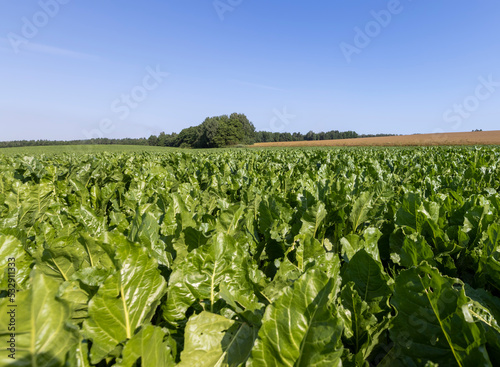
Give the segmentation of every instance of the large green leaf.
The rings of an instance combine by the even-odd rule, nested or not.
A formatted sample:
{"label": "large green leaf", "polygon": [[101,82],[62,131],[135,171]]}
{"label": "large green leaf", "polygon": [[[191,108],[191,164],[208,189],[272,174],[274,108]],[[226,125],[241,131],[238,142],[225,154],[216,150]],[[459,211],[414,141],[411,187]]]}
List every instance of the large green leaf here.
{"label": "large green leaf", "polygon": [[[160,226],[159,221],[152,212],[152,210],[143,214],[137,208],[135,217],[132,222],[128,238],[130,241],[139,243],[144,246],[150,249],[151,254],[161,265],[170,266],[172,262],[172,255],[165,251],[165,244],[160,239]],[[148,204],[144,210],[149,210],[152,205]]]}
{"label": "large green leaf", "polygon": [[18,290],[23,289],[28,281],[31,270],[31,267],[33,260],[29,254],[25,251],[21,242],[15,236],[0,234],[0,290],[8,290],[9,265],[15,264],[15,271],[13,274],[16,281],[16,286]]}
{"label": "large green leaf", "polygon": [[372,312],[367,302],[362,299],[356,290],[353,283],[350,282],[345,285],[340,294],[339,300],[342,306],[338,312],[344,322],[344,333],[346,340],[346,346],[349,346],[355,355],[355,359],[358,365],[362,365],[379,342],[380,334],[389,327],[389,316],[384,317],[380,323]]}
{"label": "large green leaf", "polygon": [[89,355],[89,351],[88,340],[81,339],[78,343],[72,347],[68,354],[67,366],[78,367],[90,367],[91,365]]}
{"label": "large green leaf", "polygon": [[290,223],[292,219],[292,209],[288,203],[278,196],[272,196],[259,202],[258,211],[258,229],[268,240],[272,239],[279,242],[283,242],[285,240],[291,229]]}
{"label": "large green leaf", "polygon": [[181,355],[181,363],[177,366],[181,367],[202,366],[210,367],[214,366],[221,367],[225,366],[234,367],[239,366],[247,360],[257,335],[257,329],[247,324],[230,320],[222,316],[207,312],[202,313],[191,317],[186,325],[184,349]]}
{"label": "large green leaf", "polygon": [[287,258],[285,257],[282,261],[278,263],[279,267],[273,279],[265,288],[262,292],[270,302],[274,302],[288,287],[292,285],[294,281],[302,275],[302,271]]}
{"label": "large green leaf", "polygon": [[421,201],[418,195],[414,193],[408,193],[404,198],[401,205],[396,214],[395,220],[395,224],[402,226],[407,226],[412,228],[418,232],[421,230],[422,225],[420,221],[422,219],[418,215],[418,210],[421,204]]}
{"label": "large green leaf", "polygon": [[68,211],[71,217],[81,225],[82,225],[86,233],[96,236],[103,233],[107,226],[106,219],[103,215],[101,217],[96,214],[92,208],[87,205],[82,205],[78,206],[72,206]]}
{"label": "large green leaf", "polygon": [[482,275],[486,277],[490,284],[495,288],[500,289],[500,224],[494,223],[488,227],[483,245],[483,249],[481,257],[478,277]]}
{"label": "large green leaf", "polygon": [[[78,330],[70,324],[71,314],[71,308],[66,302],[56,297],[60,283],[54,279],[47,276],[35,269],[31,275],[31,289],[17,293],[15,299],[5,298],[0,301],[0,341],[2,345],[2,353],[0,353],[0,365],[6,366],[47,367],[63,366],[66,360],[68,351],[79,342]],[[11,340],[15,340],[15,361],[8,356],[13,352],[5,350],[6,346],[10,346]]]}
{"label": "large green leaf", "polygon": [[[442,366],[491,366],[485,346],[486,341],[483,328],[471,317],[469,309],[469,302],[464,292],[463,285],[459,280],[447,277],[441,275],[438,270],[424,263],[419,266],[401,272],[396,279],[394,294],[391,302],[397,311],[390,334],[393,341],[396,345],[395,351],[406,358],[410,359],[415,365],[424,366],[428,361],[436,363]],[[390,366],[390,357],[387,362]]]}
{"label": "large green leaf", "polygon": [[186,310],[197,301],[207,301],[209,310],[214,311],[215,304],[220,298],[221,284],[234,297],[237,302],[247,309],[256,309],[261,307],[254,293],[254,287],[250,277],[253,267],[250,257],[243,247],[238,246],[233,238],[224,234],[217,234],[208,244],[189,253],[186,259],[176,265],[170,278],[167,301],[163,308],[163,315],[167,321],[175,323],[186,318]]}
{"label": "large green leaf", "polygon": [[79,244],[74,237],[67,237],[63,238],[59,238],[55,241],[49,244],[45,244],[43,253],[37,259],[37,264],[40,270],[47,275],[57,278],[61,281],[68,281],[74,273],[80,269],[85,261],[86,253],[84,249]]}
{"label": "large green leaf", "polygon": [[73,236],[65,237],[61,237],[44,244],[43,253],[41,248],[36,257],[38,269],[49,276],[59,279],[59,281],[80,280],[86,284],[94,286],[102,284],[103,282],[115,269],[113,260],[114,254],[110,254],[111,250],[105,245],[87,235],[83,235],[78,239]]}
{"label": "large green leaf", "polygon": [[249,361],[248,366],[279,366],[283,365],[292,366],[341,366],[341,357],[343,349],[341,344],[342,322],[330,307],[330,299],[334,285],[334,281],[326,276],[322,271],[310,270],[295,282],[292,287],[287,288],[279,298],[267,308],[263,319],[263,323]]}
{"label": "large green leaf", "polygon": [[113,274],[107,279],[90,302],[88,312],[90,317],[82,324],[85,335],[93,341],[91,352],[91,363],[98,363],[120,343],[132,338],[137,328],[144,322],[148,321],[152,316],[165,290],[166,282],[159,272],[157,262],[148,256],[148,252],[144,249],[122,240],[119,244],[119,249],[117,256],[122,263],[120,271]]}
{"label": "large green leaf", "polygon": [[84,262],[80,268],[72,277],[72,279],[76,279],[90,286],[100,286],[110,274],[116,271],[115,256],[116,251],[115,248],[116,244],[111,245],[95,239],[85,234],[83,234],[78,240],[85,253],[83,257]]}
{"label": "large green leaf", "polygon": [[41,183],[31,188],[28,200],[21,202],[18,223],[20,227],[28,225],[32,225],[43,216],[45,212],[53,202],[54,198],[52,185],[45,183]]}
{"label": "large green leaf", "polygon": [[345,236],[339,241],[342,246],[342,253],[344,257],[348,260],[352,258],[357,251],[363,249],[369,253],[375,260],[380,261],[380,256],[378,246],[378,241],[383,234],[378,229],[371,227],[364,229],[362,236],[353,233]]}
{"label": "large green leaf", "polygon": [[237,204],[235,204],[226,209],[221,212],[218,218],[216,229],[220,232],[225,233],[228,235],[234,236],[237,232],[239,225],[239,223],[243,218],[245,211],[245,206]]}
{"label": "large green leaf", "polygon": [[349,218],[352,224],[352,230],[355,232],[362,224],[368,220],[368,215],[372,208],[372,200],[374,193],[367,191],[365,191],[356,199],[353,205],[350,216]]}
{"label": "large green leaf", "polygon": [[480,321],[485,329],[486,333],[487,345],[488,352],[492,360],[498,360],[500,356],[500,299],[483,289],[474,289],[465,284],[466,295],[472,300],[472,304],[469,304],[469,311],[474,320]]}
{"label": "large green leaf", "polygon": [[390,238],[391,258],[394,263],[399,264],[407,268],[419,265],[422,261],[426,261],[431,264],[435,264],[434,257],[434,253],[424,237],[408,228],[400,228],[391,234]]}
{"label": "large green leaf", "polygon": [[305,235],[316,237],[317,232],[320,226],[326,217],[327,213],[324,203],[318,202],[307,209],[302,216],[301,220],[302,226],[299,233]]}
{"label": "large green leaf", "polygon": [[142,366],[167,367],[175,365],[168,343],[164,342],[164,338],[166,334],[161,328],[150,325],[148,325],[143,328],[127,342],[123,350],[121,360],[114,365],[117,367],[132,367],[140,358]]}
{"label": "large green leaf", "polygon": [[87,318],[88,314],[88,303],[90,298],[89,293],[81,288],[81,283],[77,281],[67,281],[60,286],[58,296],[62,299],[66,301],[71,306],[72,322],[75,324],[81,324]]}
{"label": "large green leaf", "polygon": [[196,223],[193,219],[193,213],[189,210],[187,206],[184,198],[178,193],[171,193],[168,199],[169,205],[165,214],[163,223],[161,225],[163,235],[175,235],[176,233],[180,233],[181,230],[190,226],[195,227]]}
{"label": "large green leaf", "polygon": [[187,245],[188,249],[188,251],[191,251],[204,245],[207,243],[208,239],[204,234],[203,232],[196,229],[192,227],[188,227],[183,230],[185,244]]}
{"label": "large green leaf", "polygon": [[341,269],[343,287],[350,282],[354,283],[354,288],[357,292],[363,301],[367,302],[371,311],[379,318],[383,317],[389,309],[388,300],[392,292],[391,288],[390,279],[384,271],[381,263],[377,261],[368,253],[364,250],[359,250],[352,258],[349,263],[345,264]]}
{"label": "large green leaf", "polygon": [[320,256],[325,254],[325,249],[317,239],[309,235],[300,234],[300,235],[295,236],[295,245],[290,249],[294,249],[296,244],[295,256],[298,269],[303,273],[307,264],[312,262]]}
{"label": "large green leaf", "polygon": [[[135,216],[131,224],[128,239],[133,242],[137,242],[144,245],[153,246],[159,240],[160,236],[160,226],[157,219],[152,213],[148,212],[143,213],[142,215],[142,211],[137,208]],[[148,204],[145,209],[146,211],[153,205]]]}

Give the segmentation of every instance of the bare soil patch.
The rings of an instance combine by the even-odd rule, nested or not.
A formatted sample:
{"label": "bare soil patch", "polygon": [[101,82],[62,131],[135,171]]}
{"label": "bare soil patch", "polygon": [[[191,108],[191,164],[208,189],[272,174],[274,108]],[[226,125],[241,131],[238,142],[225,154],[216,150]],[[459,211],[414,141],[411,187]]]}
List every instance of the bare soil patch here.
{"label": "bare soil patch", "polygon": [[397,136],[364,138],[336,140],[301,141],[289,142],[256,143],[252,147],[302,147],[325,146],[439,146],[462,145],[500,145],[500,130],[495,131],[466,132],[452,133],[420,134]]}

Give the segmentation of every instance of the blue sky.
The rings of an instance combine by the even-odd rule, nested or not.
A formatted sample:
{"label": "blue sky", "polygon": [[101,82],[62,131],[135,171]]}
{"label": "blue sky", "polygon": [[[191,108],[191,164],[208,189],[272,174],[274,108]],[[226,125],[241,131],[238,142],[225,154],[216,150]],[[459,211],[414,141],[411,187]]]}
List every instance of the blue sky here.
{"label": "blue sky", "polygon": [[246,114],[258,130],[299,132],[355,129],[358,133],[395,133],[399,134],[500,129],[500,2],[496,0],[441,0],[340,1],[186,0],[140,1],[64,0],[5,0],[0,6],[0,140],[29,139],[82,139],[95,136],[112,137],[144,137],[164,131],[170,132],[201,123],[206,117],[237,112]]}

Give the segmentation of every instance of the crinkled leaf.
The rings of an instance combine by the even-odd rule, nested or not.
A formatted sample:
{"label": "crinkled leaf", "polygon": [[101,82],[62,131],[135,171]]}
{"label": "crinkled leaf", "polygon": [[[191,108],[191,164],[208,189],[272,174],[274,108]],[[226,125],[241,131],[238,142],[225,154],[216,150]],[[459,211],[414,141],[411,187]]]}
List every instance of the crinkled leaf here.
{"label": "crinkled leaf", "polygon": [[487,345],[488,352],[492,360],[498,360],[500,357],[500,327],[499,323],[500,319],[500,299],[483,289],[474,289],[465,284],[466,295],[472,300],[472,304],[469,303],[469,311],[474,320],[480,321],[485,329],[486,333]]}
{"label": "crinkled leaf", "polygon": [[418,232],[421,230],[421,223],[419,222],[419,218],[417,214],[418,209],[421,203],[421,201],[417,194],[413,193],[408,193],[404,198],[401,205],[396,214],[395,220],[395,224],[402,226],[407,226],[414,229]]}
{"label": "crinkled leaf", "polygon": [[317,232],[320,226],[326,217],[327,212],[325,206],[323,202],[318,201],[317,203],[307,209],[301,218],[302,226],[299,233],[305,235],[316,237]]}
{"label": "crinkled leaf", "polygon": [[408,231],[401,229],[397,229],[390,237],[391,259],[396,263],[408,268],[410,267],[419,265],[422,261],[426,261],[431,264],[435,264],[434,257],[434,253],[424,237],[416,233],[405,233]]}
{"label": "crinkled leaf", "polygon": [[148,256],[147,251],[143,248],[137,247],[122,240],[117,255],[122,263],[120,271],[110,276],[99,289],[97,294],[93,297],[89,304],[89,318],[83,323],[83,329],[87,337],[91,339],[94,343],[91,350],[91,358],[93,364],[99,362],[119,344],[132,337],[135,331],[142,323],[147,321],[152,317],[166,286],[166,282],[159,272],[157,262]]}
{"label": "crinkled leaf", "polygon": [[21,203],[18,221],[18,226],[21,227],[34,224],[34,222],[41,218],[50,205],[53,203],[54,197],[53,189],[52,185],[45,183],[41,183],[32,187],[28,196],[28,200],[26,200]]}
{"label": "crinkled leaf", "polygon": [[342,252],[343,256],[345,256],[347,260],[351,259],[357,251],[363,249],[367,252],[372,255],[375,260],[380,261],[380,256],[378,246],[378,241],[383,234],[378,229],[371,227],[364,229],[362,236],[355,234],[349,234],[344,237],[339,241],[342,246]]}
{"label": "crinkled leaf", "polygon": [[487,232],[487,236],[484,242],[483,247],[484,247],[480,261],[480,276],[482,271],[489,281],[491,285],[500,290],[500,224],[495,223],[489,226]]}
{"label": "crinkled leaf", "polygon": [[356,361],[360,364],[367,359],[370,354],[379,341],[380,334],[389,327],[389,317],[384,317],[380,323],[371,311],[368,303],[363,300],[355,289],[354,283],[349,282],[342,289],[339,299],[342,306],[338,313],[344,322],[344,334],[346,338],[347,344],[355,355]]}
{"label": "crinkled leaf", "polygon": [[66,301],[71,307],[72,321],[75,324],[81,324],[87,318],[88,314],[88,302],[90,298],[89,293],[81,288],[79,281],[69,281],[65,282],[60,286],[58,296],[62,299]]}
{"label": "crinkled leaf", "polygon": [[237,204],[235,204],[226,209],[222,211],[217,221],[216,230],[226,234],[226,235],[230,235],[234,236],[239,226],[240,221],[242,220],[245,212],[245,206]]}
{"label": "crinkled leaf", "polygon": [[309,270],[281,295],[272,305],[267,307],[259,334],[247,366],[278,366],[282,365],[297,366],[341,366],[341,357],[343,349],[341,342],[342,326],[342,321],[338,318],[330,307],[330,298],[335,283],[321,271]]}
{"label": "crinkled leaf", "polygon": [[[10,344],[11,333],[15,333],[15,366],[33,366],[42,367],[63,366],[69,350],[78,343],[78,330],[70,324],[71,314],[71,308],[65,301],[56,297],[60,283],[56,280],[47,276],[35,269],[30,276],[31,289],[18,292],[13,304],[9,298],[5,298],[0,301],[0,341],[2,345],[2,353],[0,353],[0,365],[8,366],[14,361],[8,357],[10,353],[4,348]],[[14,320],[12,324],[9,316],[13,316]]]}
{"label": "crinkled leaf", "polygon": [[297,246],[296,250],[295,255],[297,266],[301,272],[305,272],[305,266],[321,255],[325,254],[325,250],[319,241],[315,238],[309,235],[302,234],[295,236],[295,242]]}
{"label": "crinkled leaf", "polygon": [[81,367],[89,367],[91,366],[89,354],[89,350],[88,341],[80,340],[77,344],[73,346],[69,352],[67,364],[68,366]]}
{"label": "crinkled leaf", "polygon": [[122,358],[114,365],[117,367],[133,367],[140,357],[142,367],[143,366],[168,367],[175,365],[169,346],[163,341],[166,334],[161,328],[150,325],[144,327],[128,341],[123,349]]}
{"label": "crinkled leaf", "polygon": [[288,258],[284,258],[281,262],[277,260],[279,266],[278,270],[273,279],[265,288],[263,291],[263,293],[270,302],[273,302],[297,279],[303,274],[298,267],[292,263],[290,261]]}
{"label": "crinkled leaf", "polygon": [[184,349],[181,355],[181,362],[178,367],[204,366],[208,367],[215,366],[220,367],[224,366],[233,367],[239,366],[247,360],[257,335],[257,330],[246,323],[242,323],[230,320],[222,316],[207,312],[202,313],[191,317],[186,325]]}
{"label": "crinkled leaf", "polygon": [[141,212],[137,209],[135,218],[132,222],[129,234],[128,239],[133,242],[139,243],[149,249],[152,256],[162,265],[170,267],[172,262],[172,258],[171,254],[165,251],[165,244],[160,239],[160,225],[157,218],[151,213],[147,212],[141,215]]}
{"label": "crinkled leaf", "polygon": [[397,311],[390,334],[393,341],[396,345],[396,351],[408,358],[416,365],[424,365],[429,361],[445,366],[457,365],[462,366],[491,366],[485,346],[486,341],[483,328],[478,324],[474,322],[469,310],[469,302],[464,292],[463,285],[459,280],[447,277],[441,275],[438,270],[424,263],[419,266],[401,272],[396,279],[394,294],[391,302]]}
{"label": "crinkled leaf", "polygon": [[61,281],[76,280],[80,280],[87,285],[96,286],[101,284],[115,269],[113,260],[113,256],[108,253],[110,250],[103,244],[87,235],[83,235],[77,240],[74,236],[66,237],[62,237],[45,244],[42,254],[37,256],[37,265],[39,269],[47,275],[57,278]]}
{"label": "crinkled leaf", "polygon": [[[29,254],[25,251],[21,242],[16,237],[9,235],[0,234],[0,290],[8,290],[8,273],[9,263],[15,263],[15,271],[14,276],[16,281],[16,285],[19,290],[24,288],[29,279],[29,275],[31,271],[31,267],[33,260]],[[9,261],[9,259],[13,260],[15,261]]]}
{"label": "crinkled leaf", "polygon": [[368,303],[372,312],[378,316],[385,313],[389,310],[388,299],[392,292],[388,277],[383,270],[381,263],[377,261],[369,254],[364,250],[360,250],[352,257],[351,261],[342,267],[342,285],[344,286],[349,282],[354,282],[354,288],[360,296],[362,300]]}
{"label": "crinkled leaf", "polygon": [[175,323],[186,318],[185,314],[188,308],[197,301],[206,301],[212,311],[216,302],[220,299],[220,285],[224,284],[227,290],[244,308],[251,309],[261,308],[255,295],[252,282],[249,277],[250,267],[252,268],[251,259],[245,249],[238,245],[233,238],[224,234],[217,234],[208,244],[189,253],[185,259],[174,266],[173,272],[170,277],[167,301],[163,308],[163,314],[165,319],[170,322]]}
{"label": "crinkled leaf", "polygon": [[60,238],[49,244],[45,243],[44,247],[43,254],[37,258],[37,265],[40,270],[47,275],[57,278],[61,281],[68,281],[75,272],[80,269],[84,260],[86,254],[83,248],[77,243],[75,238],[71,237],[67,237],[65,238]]}
{"label": "crinkled leaf", "polygon": [[361,225],[368,220],[369,213],[372,208],[372,200],[374,193],[369,191],[365,191],[356,199],[353,205],[349,218],[352,224],[352,229],[355,233]]}

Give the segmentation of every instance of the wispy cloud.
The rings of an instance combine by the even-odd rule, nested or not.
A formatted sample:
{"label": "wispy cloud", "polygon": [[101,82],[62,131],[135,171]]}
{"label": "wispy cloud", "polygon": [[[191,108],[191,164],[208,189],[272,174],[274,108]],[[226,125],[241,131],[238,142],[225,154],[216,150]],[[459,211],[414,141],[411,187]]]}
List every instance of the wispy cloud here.
{"label": "wispy cloud", "polygon": [[286,90],[272,86],[261,84],[243,81],[239,80],[234,80],[234,79],[231,81],[239,84],[253,87],[258,88],[265,89],[269,90],[280,91],[284,92]]}
{"label": "wispy cloud", "polygon": [[[22,45],[23,51],[31,53],[49,55],[61,57],[65,57],[88,60],[96,60],[100,59],[100,57],[67,49],[36,43],[28,42]],[[8,39],[0,37],[0,51],[6,52],[10,52],[14,53],[14,50],[10,46],[10,42]]]}
{"label": "wispy cloud", "polygon": [[0,51],[5,53],[14,52],[12,48],[11,48],[8,40],[4,38],[0,37]]}

